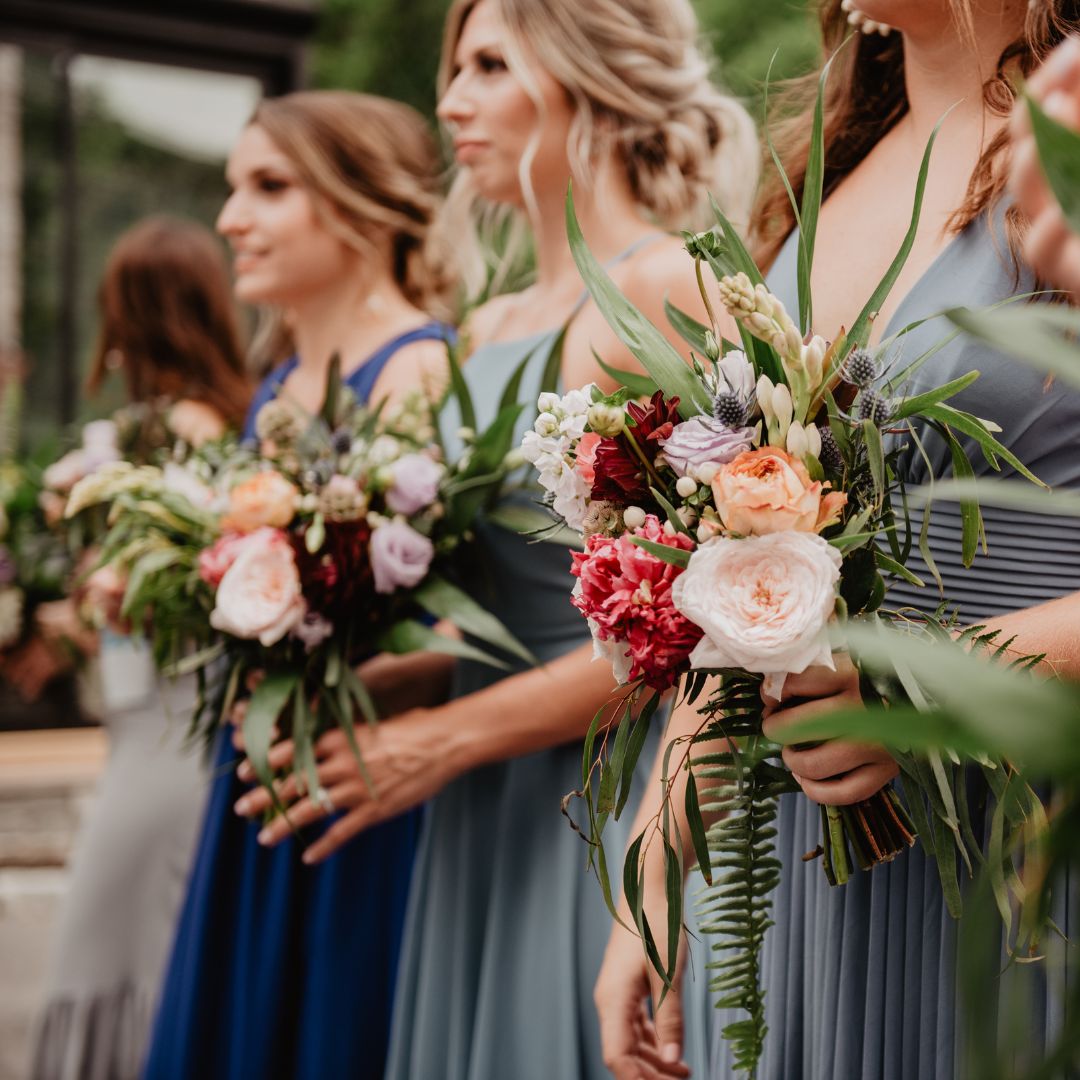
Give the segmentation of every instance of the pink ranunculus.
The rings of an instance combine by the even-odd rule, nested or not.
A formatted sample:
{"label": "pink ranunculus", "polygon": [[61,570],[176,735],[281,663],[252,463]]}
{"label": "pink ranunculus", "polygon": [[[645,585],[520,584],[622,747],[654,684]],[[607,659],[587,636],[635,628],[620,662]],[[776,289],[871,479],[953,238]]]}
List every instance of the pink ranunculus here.
{"label": "pink ranunculus", "polygon": [[714,501],[721,520],[728,531],[742,536],[759,536],[782,531],[816,532],[837,521],[846,502],[846,494],[833,492],[826,493],[821,482],[813,482],[802,462],[777,447],[763,447],[740,454],[717,472],[712,482]]}
{"label": "pink ranunculus", "polygon": [[597,447],[601,440],[601,436],[592,432],[586,432],[578,442],[575,449],[575,468],[585,482],[591,487],[595,479],[595,455]]}
{"label": "pink ranunculus", "polygon": [[370,543],[370,556],[376,591],[381,594],[389,594],[399,587],[412,588],[423,580],[427,573],[434,555],[434,546],[429,538],[421,534],[403,521],[393,520],[379,525],[372,533]]}
{"label": "pink ranunculus", "polygon": [[387,505],[395,513],[411,515],[427,507],[435,501],[443,471],[441,466],[424,453],[405,454],[391,465],[392,483],[386,494]]}
{"label": "pink ranunculus", "polygon": [[691,557],[687,568],[672,588],[674,606],[705,633],[690,655],[691,666],[701,669],[736,668],[766,675],[765,690],[778,696],[786,674],[801,672],[815,663],[833,667],[827,624],[832,617],[842,561],[840,553],[824,539],[812,532],[788,531],[741,539],[718,538],[701,545]]}
{"label": "pink ranunculus", "polygon": [[239,532],[252,532],[264,526],[283,528],[290,523],[295,515],[298,491],[295,486],[277,471],[271,469],[259,472],[234,486],[229,493],[227,511],[222,520],[222,529]]}
{"label": "pink ranunculus", "polygon": [[631,681],[642,678],[648,686],[661,690],[669,688],[686,668],[687,658],[701,636],[700,629],[684,617],[672,606],[671,587],[682,571],[631,542],[631,535],[688,551],[693,543],[683,535],[668,536],[655,516],[649,514],[644,525],[615,539],[598,533],[587,540],[585,553],[573,553],[572,573],[579,579],[571,601],[588,619],[597,649],[612,660],[618,678]]}
{"label": "pink ranunculus", "polygon": [[283,532],[266,528],[246,537],[240,550],[220,581],[210,622],[214,628],[245,640],[258,639],[263,646],[271,646],[296,627],[307,613],[299,575],[291,544]]}

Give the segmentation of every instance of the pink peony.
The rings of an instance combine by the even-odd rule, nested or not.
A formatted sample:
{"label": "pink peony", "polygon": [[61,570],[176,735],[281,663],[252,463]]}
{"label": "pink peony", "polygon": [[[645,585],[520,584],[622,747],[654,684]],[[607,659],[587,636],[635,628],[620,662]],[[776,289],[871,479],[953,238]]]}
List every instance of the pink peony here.
{"label": "pink peony", "polygon": [[587,539],[585,553],[574,553],[572,571],[580,583],[571,602],[588,618],[598,652],[620,662],[626,656],[630,662],[626,678],[630,681],[640,678],[651,687],[662,690],[669,688],[686,668],[687,657],[701,637],[701,630],[675,610],[671,595],[672,584],[683,572],[630,541],[632,535],[688,551],[694,546],[686,535],[667,536],[657,517],[649,514],[643,526],[616,539],[598,534]]}
{"label": "pink peony", "polygon": [[726,530],[742,536],[757,536],[784,531],[817,532],[839,520],[841,510],[847,501],[845,493],[825,492],[822,482],[812,482],[803,463],[782,450],[774,447],[761,447],[741,454],[717,472],[712,482],[712,489],[717,510]]}
{"label": "pink peony", "polygon": [[389,594],[399,587],[412,588],[423,580],[427,573],[434,555],[434,546],[429,538],[421,534],[403,521],[395,520],[379,525],[372,533],[370,543],[370,556],[375,584],[375,591],[381,594]]}
{"label": "pink peony", "polygon": [[242,639],[258,639],[263,646],[272,646],[303,621],[306,611],[299,574],[291,545],[284,533],[273,529],[262,529],[243,539],[242,545],[220,581],[210,622],[214,628]]}

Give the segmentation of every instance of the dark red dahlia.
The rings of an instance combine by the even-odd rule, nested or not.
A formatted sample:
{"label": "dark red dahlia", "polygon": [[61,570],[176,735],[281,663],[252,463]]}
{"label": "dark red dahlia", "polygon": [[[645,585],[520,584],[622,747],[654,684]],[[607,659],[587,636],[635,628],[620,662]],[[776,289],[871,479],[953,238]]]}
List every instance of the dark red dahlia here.
{"label": "dark red dahlia", "polygon": [[[610,501],[622,506],[631,505],[652,508],[655,504],[648,488],[656,485],[642,459],[652,463],[661,450],[660,442],[670,436],[674,424],[679,421],[678,411],[679,397],[665,399],[661,391],[657,391],[646,406],[632,401],[626,407],[635,424],[616,437],[601,439],[596,448],[594,462],[595,477],[591,493],[592,499]],[[632,439],[640,453],[630,444]]]}
{"label": "dark red dahlia", "polygon": [[371,532],[365,520],[348,522],[327,522],[325,540],[320,550],[313,555],[305,548],[303,532],[290,535],[300,576],[303,593],[310,609],[337,623],[343,616],[356,619],[356,604],[371,608],[374,595],[373,578],[368,551]]}

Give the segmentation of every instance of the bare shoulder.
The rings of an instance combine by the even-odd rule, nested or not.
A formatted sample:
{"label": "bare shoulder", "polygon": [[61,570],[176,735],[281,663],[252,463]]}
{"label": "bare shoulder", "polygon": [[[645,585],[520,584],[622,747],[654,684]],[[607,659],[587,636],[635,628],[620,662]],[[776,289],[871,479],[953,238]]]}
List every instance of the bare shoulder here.
{"label": "bare shoulder", "polygon": [[386,396],[391,402],[399,401],[418,390],[434,400],[439,397],[448,381],[448,352],[446,343],[438,340],[421,340],[406,345],[398,350],[379,376],[373,389],[372,401]]}
{"label": "bare shoulder", "polygon": [[680,237],[671,237],[647,247],[634,258],[627,260],[621,286],[626,297],[655,322],[655,314],[664,320],[664,299],[668,299],[677,306],[698,318],[704,316],[704,305],[698,288],[693,260],[686,250]]}

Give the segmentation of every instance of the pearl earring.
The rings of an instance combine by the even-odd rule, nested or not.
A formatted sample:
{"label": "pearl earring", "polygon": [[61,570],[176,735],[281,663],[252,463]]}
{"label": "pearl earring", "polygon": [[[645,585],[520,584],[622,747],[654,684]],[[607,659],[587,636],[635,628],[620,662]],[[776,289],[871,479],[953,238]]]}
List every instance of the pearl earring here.
{"label": "pearl earring", "polygon": [[893,28],[887,24],[871,19],[856,7],[854,0],[842,0],[841,5],[842,10],[846,12],[849,25],[858,30],[864,35],[868,35],[876,33],[882,36],[887,36],[892,32]]}

